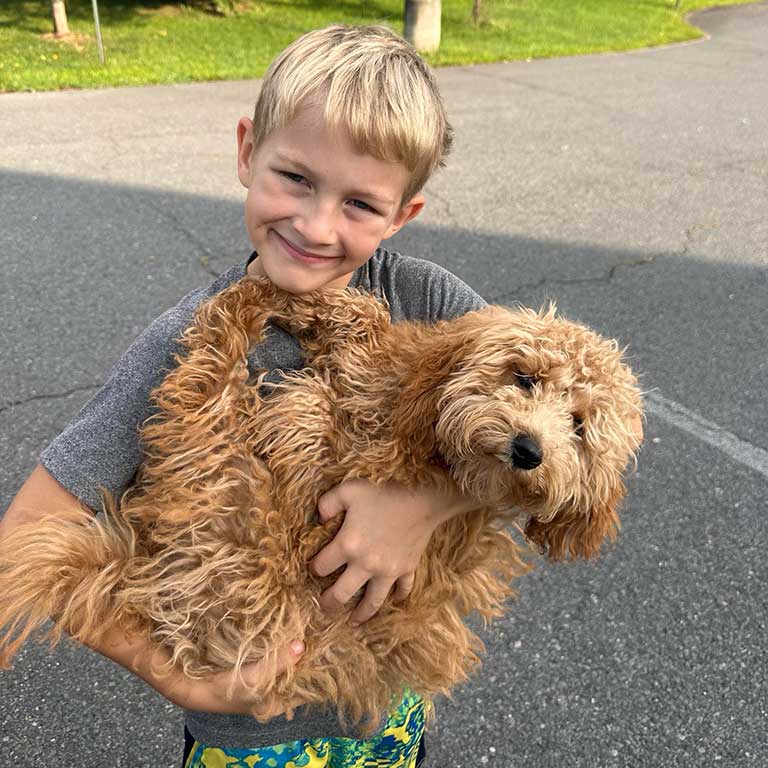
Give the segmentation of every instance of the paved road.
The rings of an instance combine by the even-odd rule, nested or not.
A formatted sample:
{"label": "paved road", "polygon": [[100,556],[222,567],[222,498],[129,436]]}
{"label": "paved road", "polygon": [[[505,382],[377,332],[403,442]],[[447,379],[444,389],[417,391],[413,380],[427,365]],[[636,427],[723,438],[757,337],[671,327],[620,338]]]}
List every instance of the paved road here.
{"label": "paved road", "polygon": [[[646,443],[631,489],[621,540],[596,564],[543,566],[520,585],[520,597],[507,618],[485,634],[489,652],[483,673],[441,706],[430,740],[434,766],[751,766],[768,766],[768,663],[764,656],[767,606],[768,358],[768,3],[702,12],[695,19],[712,37],[694,44],[624,54],[446,69],[439,74],[459,140],[451,165],[430,184],[430,209],[397,240],[398,248],[444,263],[493,301],[534,304],[555,297],[563,311],[627,342],[650,396]],[[4,334],[0,354],[0,508],[5,508],[42,448],[102,382],[111,362],[151,318],[247,252],[234,161],[234,121],[251,110],[256,81],[184,86],[3,96],[0,100],[0,322]],[[0,764],[24,768],[46,764],[137,768],[175,765],[180,727],[179,713],[133,678],[82,648],[62,647],[53,656],[33,645],[0,680]]]}

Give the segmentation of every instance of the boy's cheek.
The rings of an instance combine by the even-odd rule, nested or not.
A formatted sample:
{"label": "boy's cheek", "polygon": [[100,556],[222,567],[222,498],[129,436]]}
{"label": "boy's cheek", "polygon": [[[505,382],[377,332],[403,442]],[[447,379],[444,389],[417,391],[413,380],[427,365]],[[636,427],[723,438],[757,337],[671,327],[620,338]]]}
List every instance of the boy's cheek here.
{"label": "boy's cheek", "polygon": [[388,222],[382,218],[371,216],[369,221],[361,222],[357,222],[354,226],[354,233],[359,240],[368,243],[373,244],[374,249],[379,246],[387,230]]}
{"label": "boy's cheek", "polygon": [[280,195],[278,190],[263,187],[256,191],[251,191],[246,201],[246,210],[249,217],[255,223],[265,223],[288,217],[294,214],[296,206],[291,204],[291,201]]}

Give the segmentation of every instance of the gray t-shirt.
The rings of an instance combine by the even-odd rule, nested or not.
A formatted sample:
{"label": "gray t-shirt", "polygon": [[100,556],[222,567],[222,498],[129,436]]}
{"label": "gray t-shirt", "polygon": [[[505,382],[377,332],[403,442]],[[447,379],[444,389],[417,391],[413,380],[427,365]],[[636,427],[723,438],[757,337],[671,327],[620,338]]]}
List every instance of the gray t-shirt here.
{"label": "gray t-shirt", "polygon": [[[142,446],[137,430],[152,411],[149,394],[174,366],[174,355],[182,350],[178,340],[191,323],[196,307],[243,277],[255,254],[226,271],[207,287],[194,290],[155,320],[135,341],[114,366],[106,383],[40,455],[40,462],[68,491],[96,511],[101,507],[99,487],[104,486],[116,497],[130,484],[142,460]],[[387,251],[380,247],[369,261],[355,271],[349,285],[387,298],[393,322],[408,320],[434,321],[453,318],[486,305],[482,298],[457,277],[436,264]],[[263,725],[248,716],[186,712],[187,728],[201,743],[238,748],[257,748],[300,739],[340,736],[360,738],[358,732],[343,732],[333,712],[309,707],[297,710],[291,722],[280,716]],[[254,350],[248,363],[253,369],[290,370],[304,367],[298,343],[282,329],[271,327],[264,342]]]}

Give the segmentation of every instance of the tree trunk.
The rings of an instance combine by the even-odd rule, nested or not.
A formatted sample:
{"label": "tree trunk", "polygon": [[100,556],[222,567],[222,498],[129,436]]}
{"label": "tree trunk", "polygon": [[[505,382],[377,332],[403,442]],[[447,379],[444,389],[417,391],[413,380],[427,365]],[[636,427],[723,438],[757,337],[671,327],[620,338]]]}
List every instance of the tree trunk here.
{"label": "tree trunk", "polygon": [[64,0],[52,0],[52,5],[54,24],[54,33],[56,37],[62,37],[70,34],[67,17],[65,4]]}
{"label": "tree trunk", "polygon": [[481,0],[474,0],[473,2],[472,15],[472,19],[475,25],[479,24],[480,18],[480,12]]}
{"label": "tree trunk", "polygon": [[441,0],[405,0],[405,17],[404,36],[419,52],[434,52],[439,48],[441,33]]}

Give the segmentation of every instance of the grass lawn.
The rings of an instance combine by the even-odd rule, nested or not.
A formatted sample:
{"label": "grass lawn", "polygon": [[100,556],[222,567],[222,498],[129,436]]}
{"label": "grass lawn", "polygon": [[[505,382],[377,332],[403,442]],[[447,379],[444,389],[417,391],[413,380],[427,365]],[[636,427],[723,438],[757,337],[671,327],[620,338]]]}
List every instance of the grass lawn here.
{"label": "grass lawn", "polygon": [[[369,2],[318,0],[240,0],[236,14],[222,18],[183,4],[156,0],[98,0],[107,61],[106,66],[99,65],[90,0],[66,0],[72,41],[59,42],[45,36],[53,30],[49,0],[2,0],[0,7],[0,91],[35,90],[260,77],[275,54],[304,31],[334,22],[359,23],[385,23],[402,33],[403,0],[376,0]],[[443,0],[442,46],[438,54],[426,58],[435,66],[556,56],[629,49],[697,38],[701,34],[683,20],[684,13],[713,4],[714,0],[683,0],[677,11],[673,0],[482,0],[481,23],[475,27],[470,20],[472,0]],[[725,5],[749,0],[726,0]]]}

